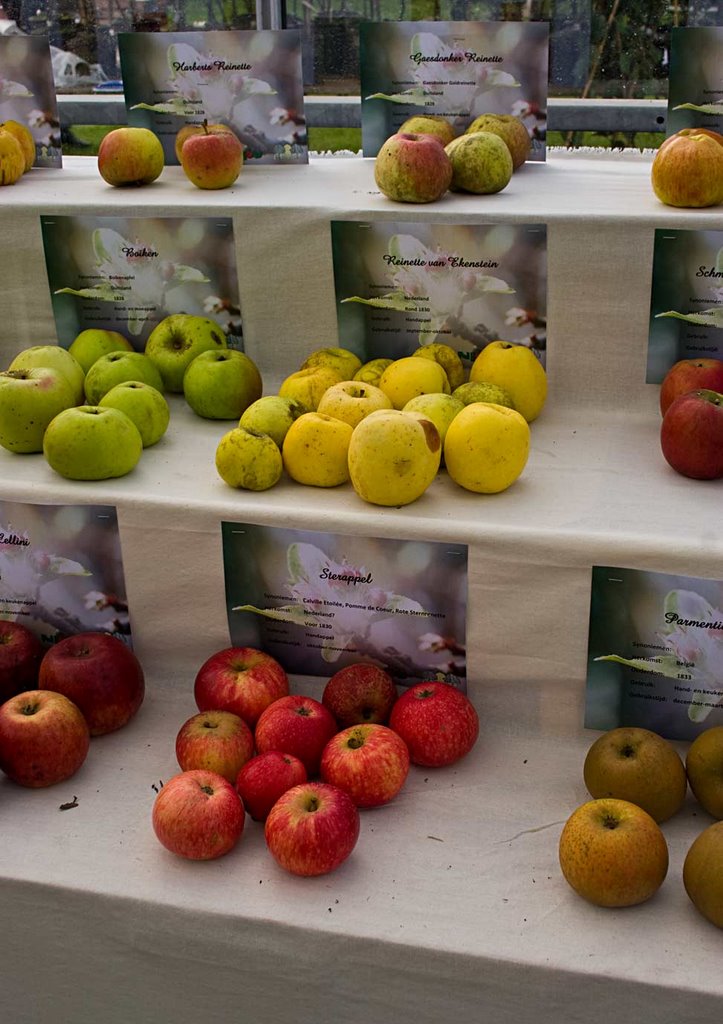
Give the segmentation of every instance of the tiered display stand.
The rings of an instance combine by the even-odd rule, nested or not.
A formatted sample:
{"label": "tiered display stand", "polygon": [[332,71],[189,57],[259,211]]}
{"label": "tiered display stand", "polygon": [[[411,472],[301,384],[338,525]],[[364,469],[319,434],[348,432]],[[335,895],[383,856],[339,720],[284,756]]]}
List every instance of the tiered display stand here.
{"label": "tiered display stand", "polygon": [[[712,1022],[723,1012],[722,934],[696,912],[682,888],[681,865],[691,841],[711,820],[690,797],[682,812],[663,827],[671,850],[669,878],[650,903],[624,911],[599,910],[578,899],[559,873],[556,846],[563,821],[587,797],[580,766],[594,734],[582,728],[591,568],[596,564],[723,578],[723,482],[698,483],[673,474],[659,453],[658,387],[644,384],[654,228],[723,228],[723,209],[677,211],[660,205],[649,186],[650,158],[639,154],[552,155],[544,165],[526,165],[496,197],[449,196],[430,206],[399,207],[375,191],[372,160],[312,158],[309,167],[247,168],[233,189],[206,193],[195,189],[172,167],[152,186],[128,192],[104,185],[91,158],[69,158],[62,171],[37,170],[2,192],[3,288],[0,294],[0,352],[6,364],[20,348],[55,339],[39,222],[40,213],[233,215],[246,346],[263,373],[267,394],[317,346],[344,343],[337,335],[329,223],[333,218],[548,224],[549,403],[532,428],[532,454],[524,474],[511,489],[493,498],[467,494],[442,475],[419,501],[400,510],[366,506],[348,486],[321,492],[285,481],[263,494],[232,491],[214,471],[215,444],[229,426],[200,420],[177,398],[168,434],[125,479],[95,484],[65,482],[39,456],[0,455],[1,494],[8,500],[115,504],[118,512],[135,648],[148,674],[147,702],[126,730],[94,741],[85,767],[65,785],[38,792],[0,784],[0,894],[4,933],[0,1015],[11,1024],[204,1022],[429,1024],[441,1020],[506,1024],[627,1021]],[[481,715],[481,739],[467,759],[443,771],[415,769],[395,803],[363,814],[360,841],[351,859],[333,875],[306,881],[282,874],[265,850],[262,828],[250,820],[237,850],[215,863],[185,863],[160,848],[149,825],[155,788],[177,770],[172,744],[180,724],[196,710],[191,691],[196,670],[211,652],[227,645],[220,525],[223,520],[298,527],[344,534],[462,542],[469,545],[468,644],[469,691]],[[59,811],[75,795],[77,808]]]}

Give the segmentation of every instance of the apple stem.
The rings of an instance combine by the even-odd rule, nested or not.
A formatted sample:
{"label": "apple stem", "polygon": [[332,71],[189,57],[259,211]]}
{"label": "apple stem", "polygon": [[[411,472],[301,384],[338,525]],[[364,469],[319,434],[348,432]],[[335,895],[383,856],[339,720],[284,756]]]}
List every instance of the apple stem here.
{"label": "apple stem", "polygon": [[204,132],[206,135],[210,134],[208,128],[208,122],[206,118],[204,118],[202,126],[203,126]]}

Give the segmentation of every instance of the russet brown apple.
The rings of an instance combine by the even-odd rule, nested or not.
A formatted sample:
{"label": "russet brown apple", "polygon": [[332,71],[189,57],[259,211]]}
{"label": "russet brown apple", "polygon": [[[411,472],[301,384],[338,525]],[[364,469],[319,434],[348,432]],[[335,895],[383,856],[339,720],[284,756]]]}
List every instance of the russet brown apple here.
{"label": "russet brown apple", "polygon": [[698,911],[712,923],[718,927],[723,929],[723,821],[719,821],[705,829],[694,841],[688,851],[683,866],[683,880],[685,889],[690,899]]}
{"label": "russet brown apple", "polygon": [[703,731],[692,742],[687,753],[685,766],[691,789],[697,801],[709,814],[718,819],[723,819],[723,726],[714,726]]}

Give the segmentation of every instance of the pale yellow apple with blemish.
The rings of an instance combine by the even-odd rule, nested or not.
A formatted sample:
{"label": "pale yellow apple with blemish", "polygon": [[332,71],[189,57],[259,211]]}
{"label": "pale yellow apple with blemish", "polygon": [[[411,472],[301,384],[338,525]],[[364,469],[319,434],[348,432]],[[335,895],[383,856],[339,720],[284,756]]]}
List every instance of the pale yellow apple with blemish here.
{"label": "pale yellow apple with blemish", "polygon": [[340,382],[331,386],[323,395],[316,411],[342,420],[354,427],[366,416],[379,409],[392,408],[392,402],[385,393],[373,385],[351,380]]}
{"label": "pale yellow apple with blemish", "polygon": [[227,432],[221,439],[216,449],[215,462],[217,471],[226,484],[235,488],[256,491],[262,491],[273,487],[281,477],[283,469],[282,457],[278,446],[267,434],[260,434],[239,426]]}
{"label": "pale yellow apple with blemish", "polygon": [[533,351],[524,345],[498,340],[487,345],[476,358],[470,372],[470,381],[482,381],[495,384],[504,389],[511,397],[515,407],[529,423],[536,419],[544,407],[547,395],[547,377],[545,369]]}
{"label": "pale yellow apple with blemish", "polygon": [[450,393],[450,387],[446,372],[437,361],[410,356],[397,359],[383,371],[378,386],[390,399],[395,409],[401,410],[411,398],[421,394],[436,393]]}
{"label": "pale yellow apple with blemish", "polygon": [[509,148],[513,164],[513,170],[516,170],[525,163],[530,153],[532,144],[530,135],[522,120],[514,115],[504,114],[485,113],[477,117],[466,130],[466,134],[481,131],[490,132],[500,137]]}
{"label": "pale yellow apple with blemish", "polygon": [[362,365],[361,359],[352,351],[344,348],[331,346],[317,349],[311,352],[302,363],[300,368],[305,369],[310,367],[325,366],[331,367],[339,373],[342,380],[351,380]]}
{"label": "pale yellow apple with blemish", "polygon": [[682,807],[687,792],[687,778],[682,760],[670,742],[653,731],[638,727],[619,727],[608,731],[597,738],[588,750],[583,767],[583,775],[586,787],[593,798],[613,797],[627,800],[642,807],[659,823],[666,821]]}
{"label": "pale yellow apple with blemish", "polygon": [[453,481],[465,489],[476,493],[493,494],[504,491],[516,481],[524,469],[528,459],[530,446],[530,428],[523,416],[515,410],[490,403],[473,403],[466,406],[450,423],[444,442],[444,458],[448,474]]}
{"label": "pale yellow apple with blemish", "polygon": [[459,354],[450,346],[443,343],[433,342],[428,345],[420,346],[412,355],[433,360],[439,363],[446,372],[450,387],[453,390],[458,387],[466,380],[467,372]]}
{"label": "pale yellow apple with blemish", "polygon": [[666,840],[659,826],[647,812],[631,802],[612,798],[603,798],[585,803],[576,809],[565,823],[559,841],[559,862],[564,877],[577,893],[592,904],[602,907],[625,907],[640,904],[651,898],[661,886],[667,874],[669,858]]}
{"label": "pale yellow apple with blemish", "polygon": [[316,365],[298,370],[286,377],[278,389],[279,396],[300,402],[308,411],[316,411],[322,396],[328,388],[344,379],[336,368],[326,365]]}
{"label": "pale yellow apple with blemish", "polygon": [[383,371],[394,361],[390,358],[379,357],[365,362],[357,371],[353,376],[354,380],[360,381],[378,386]]}
{"label": "pale yellow apple with blemish", "polygon": [[25,173],[25,158],[21,144],[10,132],[0,130],[0,186],[15,184]]}
{"label": "pale yellow apple with blemish", "polygon": [[36,151],[35,140],[29,128],[16,120],[8,119],[0,124],[0,130],[7,131],[16,138],[21,147],[24,156],[25,172],[29,171],[32,168],[35,161]]}
{"label": "pale yellow apple with blemish", "polygon": [[686,892],[697,910],[714,925],[723,929],[723,822],[719,821],[709,826],[700,833],[689,848],[683,866],[683,881]]}
{"label": "pale yellow apple with blemish", "polygon": [[343,420],[316,412],[310,412],[304,414],[294,421],[287,432],[282,447],[283,464],[288,475],[298,483],[319,487],[335,487],[349,480],[348,451],[353,429],[351,425]]}
{"label": "pale yellow apple with blemish", "polygon": [[428,114],[417,114],[409,117],[398,127],[398,132],[402,133],[423,134],[431,135],[438,139],[443,146],[450,142],[458,134],[448,119],[442,115]]}
{"label": "pale yellow apple with blemish", "polygon": [[381,506],[400,506],[408,504],[420,498],[436,477],[441,457],[441,443],[438,430],[432,421],[416,413],[392,409],[376,411],[365,418],[354,428],[349,447],[348,459],[350,478],[355,491],[364,501]]}

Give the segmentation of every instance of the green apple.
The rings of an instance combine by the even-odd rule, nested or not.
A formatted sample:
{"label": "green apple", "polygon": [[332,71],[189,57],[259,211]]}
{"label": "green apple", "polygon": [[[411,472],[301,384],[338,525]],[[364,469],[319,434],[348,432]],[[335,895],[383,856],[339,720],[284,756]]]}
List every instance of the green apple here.
{"label": "green apple", "polygon": [[12,452],[29,453],[42,451],[44,433],[49,423],[59,413],[75,404],[72,389],[67,379],[60,371],[47,367],[11,370],[0,373],[0,445]]}
{"label": "green apple", "polygon": [[71,344],[68,350],[80,364],[86,374],[94,362],[101,356],[114,351],[133,351],[133,347],[130,341],[119,332],[97,328],[90,328],[80,332]]}
{"label": "green apple", "polygon": [[346,380],[333,385],[325,391],[317,408],[317,412],[346,422],[353,427],[373,411],[392,408],[392,401],[381,389],[373,385],[351,380]]}
{"label": "green apple", "polygon": [[152,362],[145,354],[137,352],[115,351],[98,358],[89,370],[85,380],[85,394],[87,402],[92,405],[97,405],[102,397],[118,384],[127,381],[138,381],[148,384],[163,393],[164,388],[161,375]]}
{"label": "green apple", "polygon": [[158,323],[149,336],[145,348],[145,353],[160,373],[165,390],[175,393],[182,393],[184,373],[192,360],[205,351],[218,351],[227,348],[227,338],[220,326],[213,320],[196,315],[179,313],[170,315]]}
{"label": "green apple", "polygon": [[41,367],[56,369],[65,376],[71,386],[73,397],[73,404],[81,404],[85,401],[84,386],[85,373],[80,363],[65,349],[55,344],[48,344],[29,347],[17,354],[8,367],[9,370],[24,370]]}
{"label": "green apple", "polygon": [[515,405],[509,393],[499,385],[483,380],[469,380],[453,390],[452,395],[465,405],[477,402],[492,403],[514,409]]}
{"label": "green apple", "polygon": [[402,411],[419,413],[431,420],[437,428],[443,446],[448,428],[455,416],[464,409],[465,404],[453,394],[449,395],[442,393],[434,393],[416,396],[407,402]]}
{"label": "green apple", "polygon": [[513,161],[509,148],[499,136],[487,131],[479,131],[461,135],[448,144],[445,148],[452,165],[452,172],[451,190],[480,194],[491,194],[499,192],[507,186],[513,174]]}
{"label": "green apple", "polygon": [[150,385],[140,381],[126,381],[116,385],[102,397],[97,404],[101,407],[115,408],[126,414],[136,426],[141,436],[143,447],[149,447],[158,442],[167,430],[170,419],[170,411],[168,403],[162,393]]}
{"label": "green apple", "polygon": [[243,427],[252,432],[269,435],[280,448],[291,424],[300,416],[309,411],[301,402],[276,395],[269,395],[260,398],[249,406],[240,417],[239,426]]}
{"label": "green apple", "polygon": [[490,132],[500,137],[509,148],[513,163],[513,169],[517,170],[528,158],[532,144],[530,135],[522,120],[517,116],[510,114],[503,114],[485,113],[477,117],[466,129],[466,134],[482,131]]}
{"label": "green apple", "polygon": [[216,468],[221,478],[231,487],[256,491],[265,490],[275,485],[281,477],[283,466],[281,451],[271,437],[265,434],[260,434],[239,426],[234,428],[223,436],[218,444],[215,458]]}
{"label": "green apple", "polygon": [[43,452],[50,467],[61,476],[74,480],[100,480],[122,476],[130,472],[139,461],[143,447],[140,433],[130,418],[118,409],[93,405],[87,405],[67,409],[57,415],[48,426],[43,440]]}
{"label": "green apple", "polygon": [[261,397],[263,386],[261,375],[255,363],[243,352],[226,348],[220,351],[210,350],[201,353],[190,362],[183,377],[183,393],[188,404],[197,415],[208,419],[225,420],[238,419],[249,406]]}

